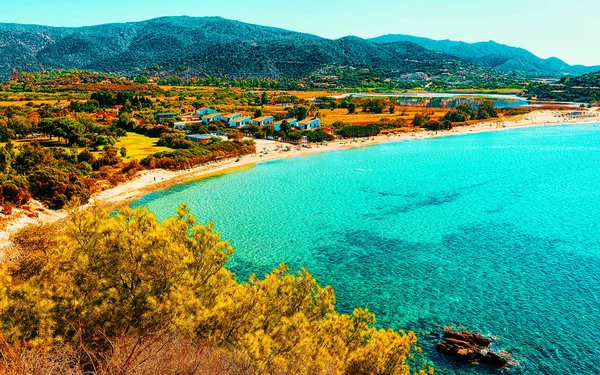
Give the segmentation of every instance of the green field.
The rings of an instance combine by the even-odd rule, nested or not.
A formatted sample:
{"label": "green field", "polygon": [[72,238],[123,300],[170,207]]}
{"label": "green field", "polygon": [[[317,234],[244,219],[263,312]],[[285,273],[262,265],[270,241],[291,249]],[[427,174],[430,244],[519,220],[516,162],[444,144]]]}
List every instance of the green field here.
{"label": "green field", "polygon": [[[157,146],[156,144],[159,138],[154,138],[132,132],[128,132],[126,136],[120,138],[118,142],[113,146],[118,149],[125,147],[127,150],[127,156],[124,160],[131,160],[135,159],[139,160],[154,153],[164,151],[172,151],[172,148]],[[47,138],[41,139],[35,139],[44,147],[69,147],[63,143],[59,143],[57,137],[54,137],[51,141]],[[23,144],[31,142],[33,139],[21,140],[13,141],[15,145]],[[101,151],[94,152],[98,157],[101,153]],[[0,146],[6,145],[6,142],[0,142]]]}
{"label": "green field", "polygon": [[127,155],[126,160],[138,159],[138,160],[157,152],[166,151],[172,151],[172,148],[157,146],[156,144],[159,138],[153,138],[128,131],[127,136],[120,138],[118,142],[114,146],[118,149],[125,147],[127,150]]}

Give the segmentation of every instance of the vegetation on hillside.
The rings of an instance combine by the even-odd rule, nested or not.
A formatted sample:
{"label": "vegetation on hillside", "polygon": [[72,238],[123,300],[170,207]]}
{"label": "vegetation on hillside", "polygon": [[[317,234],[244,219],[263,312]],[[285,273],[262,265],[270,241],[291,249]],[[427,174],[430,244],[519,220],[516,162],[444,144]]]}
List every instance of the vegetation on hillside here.
{"label": "vegetation on hillside", "polygon": [[[38,360],[38,366],[53,366],[54,372],[78,374],[136,374],[147,362],[156,364],[181,350],[181,345],[194,349],[208,346],[213,351],[223,351],[246,373],[279,374],[410,374],[408,361],[417,339],[413,333],[374,328],[375,316],[360,307],[348,315],[336,312],[334,292],[331,287],[323,287],[304,269],[293,274],[284,264],[262,279],[254,276],[242,284],[224,266],[234,251],[214,230],[213,225],[201,226],[183,205],[174,217],[160,223],[146,208],[131,209],[126,208],[113,215],[94,207],[85,211],[73,210],[67,228],[61,232],[49,227],[27,229],[15,238],[16,249],[0,267],[0,349],[3,355],[0,361],[0,368],[4,374],[28,359],[33,352],[60,359],[49,363]],[[207,360],[196,353],[165,373],[195,373],[206,364],[194,362]],[[185,364],[196,371],[179,372]],[[143,373],[157,373],[155,368]]]}
{"label": "vegetation on hillside", "polygon": [[554,83],[549,83],[531,82],[527,90],[527,95],[538,100],[545,101],[555,101],[576,102],[588,104],[595,103],[600,101],[600,72],[582,75],[578,77],[564,77]]}
{"label": "vegetation on hillside", "polygon": [[[144,87],[151,92],[150,81],[173,85],[194,82],[204,85],[217,85],[223,82],[240,87],[254,87],[288,89],[311,87],[370,87],[382,89],[404,89],[428,86],[433,83],[435,88],[481,85],[490,89],[518,84],[519,77],[494,70],[451,55],[429,50],[411,42],[399,42],[380,44],[355,37],[348,37],[332,40],[311,35],[212,17],[197,18],[185,17],[165,17],[136,23],[102,25],[80,28],[53,28],[44,26],[0,24],[0,81],[8,79],[15,68],[20,71],[39,72],[48,69],[75,69],[118,74],[113,79],[102,81],[86,80],[82,82],[89,90],[104,84],[113,92],[124,88],[118,81],[121,74],[133,79],[130,87]],[[65,77],[56,76],[57,83]]]}
{"label": "vegetation on hillside", "polygon": [[447,40],[434,40],[426,38],[395,34],[397,35],[384,35],[369,40],[378,43],[411,42],[433,51],[440,51],[466,60],[482,66],[510,73],[517,73],[532,77],[548,76],[557,77],[566,74],[577,75],[600,70],[600,66],[594,66],[590,67],[578,65],[570,65],[555,57],[544,59],[539,58],[532,53],[522,48],[513,47],[497,43],[493,41],[470,43]]}

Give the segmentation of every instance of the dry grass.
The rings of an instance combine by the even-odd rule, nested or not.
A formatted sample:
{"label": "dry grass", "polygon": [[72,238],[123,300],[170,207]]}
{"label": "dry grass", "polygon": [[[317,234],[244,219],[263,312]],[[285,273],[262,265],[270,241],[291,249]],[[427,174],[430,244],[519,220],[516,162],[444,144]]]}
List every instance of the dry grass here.
{"label": "dry grass", "polygon": [[255,375],[262,374],[233,349],[221,348],[205,343],[194,343],[188,339],[167,334],[157,334],[155,338],[142,340],[132,335],[113,342],[113,349],[104,355],[98,355],[84,349],[75,351],[67,347],[41,348],[33,348],[4,343],[0,347],[0,373],[4,375],[117,375]]}
{"label": "dry grass", "polygon": [[40,106],[46,104],[56,105],[58,101],[58,103],[67,104],[68,106],[69,102],[70,101],[60,101],[49,99],[46,99],[42,100],[32,100],[28,101],[26,100],[4,101],[0,101],[0,107],[21,106],[23,106],[31,102],[32,103],[37,106]]}
{"label": "dry grass", "polygon": [[447,111],[446,109],[415,107],[398,107],[397,105],[394,115],[387,112],[379,114],[361,112],[359,108],[355,114],[349,114],[347,109],[340,108],[333,110],[321,110],[322,117],[321,117],[323,124],[328,125],[338,122],[345,122],[357,125],[362,125],[376,123],[382,119],[401,120],[405,120],[411,122],[416,114],[422,114],[426,112],[430,114],[431,118],[435,120],[439,119],[445,115]]}

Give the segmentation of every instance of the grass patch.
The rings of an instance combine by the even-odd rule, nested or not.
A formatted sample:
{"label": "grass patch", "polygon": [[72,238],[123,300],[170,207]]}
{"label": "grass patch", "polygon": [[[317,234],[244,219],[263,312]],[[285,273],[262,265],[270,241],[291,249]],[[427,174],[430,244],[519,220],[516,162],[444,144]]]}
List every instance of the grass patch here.
{"label": "grass patch", "polygon": [[138,160],[157,152],[166,151],[172,151],[172,148],[157,146],[156,144],[159,138],[153,138],[128,131],[127,136],[120,138],[118,142],[114,146],[118,149],[125,147],[127,150],[127,155],[126,160],[138,159]]}

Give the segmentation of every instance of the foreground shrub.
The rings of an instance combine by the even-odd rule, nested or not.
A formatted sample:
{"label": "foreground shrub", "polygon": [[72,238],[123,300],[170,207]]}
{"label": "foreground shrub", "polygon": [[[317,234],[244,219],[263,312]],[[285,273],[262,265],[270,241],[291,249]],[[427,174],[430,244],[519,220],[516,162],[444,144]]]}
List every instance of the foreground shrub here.
{"label": "foreground shrub", "polygon": [[117,343],[136,347],[153,346],[161,337],[183,337],[191,348],[203,343],[237,353],[236,362],[249,364],[261,373],[282,374],[409,374],[407,359],[416,340],[415,334],[374,328],[375,316],[366,310],[358,309],[348,316],[335,311],[335,296],[331,287],[321,287],[304,268],[294,275],[283,265],[262,279],[253,276],[247,283],[239,283],[224,265],[233,253],[231,246],[214,231],[213,225],[197,225],[195,218],[182,206],[177,217],[160,222],[146,208],[124,209],[113,215],[94,207],[84,212],[74,211],[66,231],[53,233],[49,227],[31,229],[16,237],[17,253],[3,268],[0,274],[0,322],[5,345],[44,348],[51,351],[58,345],[69,351],[82,372],[110,368],[111,364],[134,355],[116,351]]}

